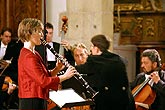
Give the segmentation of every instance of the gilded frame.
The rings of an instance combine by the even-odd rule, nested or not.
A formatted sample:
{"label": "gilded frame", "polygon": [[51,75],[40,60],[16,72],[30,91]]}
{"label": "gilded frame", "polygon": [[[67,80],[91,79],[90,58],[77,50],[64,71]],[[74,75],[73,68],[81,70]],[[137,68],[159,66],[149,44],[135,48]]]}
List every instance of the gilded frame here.
{"label": "gilded frame", "polygon": [[[122,2],[123,3],[118,2],[114,4],[114,11],[118,11],[119,7],[120,9],[120,11],[142,11],[144,9],[142,3],[142,1],[140,0],[137,1],[139,2],[132,3],[134,2],[130,3],[124,2],[126,3]],[[125,1],[126,1],[127,0],[125,0]]]}
{"label": "gilded frame", "polygon": [[135,3],[131,2],[132,3],[127,3],[127,0],[121,0],[126,2],[119,3],[121,2],[119,2],[115,3],[114,6],[114,11],[118,11],[119,8],[121,12],[122,11],[163,11],[163,10],[162,3],[163,5],[162,0],[151,0],[153,1],[145,0],[136,0],[138,1],[134,0],[136,1]]}

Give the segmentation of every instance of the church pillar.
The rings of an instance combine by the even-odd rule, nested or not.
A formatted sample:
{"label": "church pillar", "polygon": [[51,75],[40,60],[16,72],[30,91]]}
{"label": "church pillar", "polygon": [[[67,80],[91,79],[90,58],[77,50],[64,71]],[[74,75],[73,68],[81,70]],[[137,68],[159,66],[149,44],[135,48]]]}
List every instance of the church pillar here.
{"label": "church pillar", "polygon": [[[68,0],[67,3],[67,9],[66,14],[68,17],[68,31],[66,35],[67,36],[66,39],[68,39],[71,43],[72,44],[79,42],[81,42],[85,44],[89,49],[90,45],[90,38],[97,34],[103,34],[107,35],[109,40],[112,39],[113,39],[113,0]],[[112,46],[114,45],[110,45],[112,50]],[[111,42],[113,43],[113,41]]]}

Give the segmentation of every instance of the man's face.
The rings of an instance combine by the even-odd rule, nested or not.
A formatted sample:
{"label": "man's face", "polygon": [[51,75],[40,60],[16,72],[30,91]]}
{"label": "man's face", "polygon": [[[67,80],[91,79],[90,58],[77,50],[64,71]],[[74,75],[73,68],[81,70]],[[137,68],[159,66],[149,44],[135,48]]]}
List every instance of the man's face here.
{"label": "man's face", "polygon": [[98,51],[98,48],[92,44],[91,43],[90,51],[92,55],[97,55]]}
{"label": "man's face", "polygon": [[73,53],[74,54],[74,58],[77,65],[84,64],[86,62],[88,55],[86,50],[82,48],[76,48]]}
{"label": "man's face", "polygon": [[11,40],[11,33],[9,31],[5,31],[3,35],[1,35],[1,39],[3,39],[1,41],[5,44],[3,45],[8,45],[8,44]]}
{"label": "man's face", "polygon": [[150,72],[156,69],[157,66],[155,61],[154,63],[147,57],[142,57],[141,60],[141,66],[142,70],[146,73]]}
{"label": "man's face", "polygon": [[48,42],[52,42],[53,33],[53,29],[51,28],[46,28],[47,32],[48,32],[46,38],[47,43]]}

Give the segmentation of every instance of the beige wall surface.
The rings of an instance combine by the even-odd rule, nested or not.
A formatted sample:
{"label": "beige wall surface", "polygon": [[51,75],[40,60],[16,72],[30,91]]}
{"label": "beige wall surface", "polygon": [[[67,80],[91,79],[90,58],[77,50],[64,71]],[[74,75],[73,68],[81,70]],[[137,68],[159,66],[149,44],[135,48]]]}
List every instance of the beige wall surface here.
{"label": "beige wall surface", "polygon": [[[60,0],[60,3],[59,0],[48,0],[47,11],[47,20],[51,22],[52,22],[55,28],[54,33],[54,41],[59,42],[60,42],[60,31],[62,24],[63,23],[61,19],[64,15],[68,17],[68,30],[66,34],[65,35],[65,39],[69,41],[72,44],[81,42],[84,43],[88,48],[89,51],[90,47],[90,38],[97,34],[105,34],[110,41],[111,41],[111,45],[110,50],[120,55],[126,59],[128,61],[126,66],[129,80],[131,81],[134,79],[135,73],[136,64],[135,58],[136,60],[136,47],[132,46],[122,46],[118,45],[118,40],[117,43],[114,39],[118,38],[119,41],[120,36],[116,37],[115,36],[113,32],[113,0]],[[135,48],[135,49],[129,49],[133,47]],[[130,50],[132,51],[127,51]]]}
{"label": "beige wall surface", "polygon": [[109,39],[112,39],[113,35],[113,1],[111,0],[86,0],[67,0],[69,1],[63,0],[53,0],[48,0],[47,3],[47,21],[52,22],[55,28],[54,33],[54,38],[53,40],[57,42],[60,42],[60,37],[56,37],[59,36],[60,36],[60,31],[62,23],[61,18],[64,14],[65,15],[68,17],[68,30],[65,36],[65,39],[69,41],[72,44],[79,42],[83,42],[88,48],[90,45],[90,41],[91,37],[97,34],[103,34],[107,35]]}

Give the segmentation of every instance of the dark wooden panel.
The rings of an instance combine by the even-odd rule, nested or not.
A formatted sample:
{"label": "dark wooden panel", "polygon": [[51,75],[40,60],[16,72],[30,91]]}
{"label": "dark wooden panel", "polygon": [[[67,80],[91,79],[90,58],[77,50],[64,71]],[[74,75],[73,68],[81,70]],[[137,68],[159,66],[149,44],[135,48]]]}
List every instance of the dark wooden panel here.
{"label": "dark wooden panel", "polygon": [[0,13],[0,30],[5,26],[7,25],[7,5],[6,4],[7,0],[0,0],[0,8],[1,6]]}
{"label": "dark wooden panel", "polygon": [[[18,25],[22,19],[29,17],[33,18],[37,18],[41,20],[42,14],[42,0],[1,0],[2,3],[7,5],[5,6],[7,7],[3,6],[1,12],[2,15],[6,15],[6,18],[1,17],[0,20],[2,22],[8,22],[3,24],[1,25],[3,26],[7,26],[11,28],[12,28],[14,40],[15,39],[17,38],[17,31]],[[7,2],[5,1],[9,1],[9,3]],[[9,11],[6,11],[7,10]]]}

